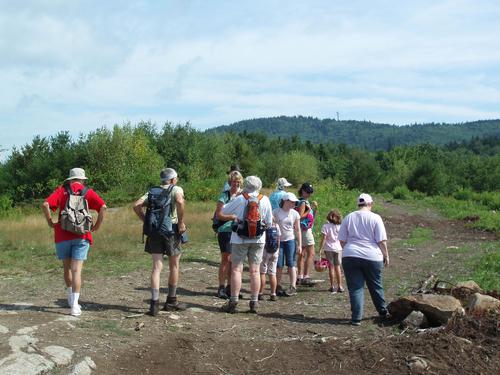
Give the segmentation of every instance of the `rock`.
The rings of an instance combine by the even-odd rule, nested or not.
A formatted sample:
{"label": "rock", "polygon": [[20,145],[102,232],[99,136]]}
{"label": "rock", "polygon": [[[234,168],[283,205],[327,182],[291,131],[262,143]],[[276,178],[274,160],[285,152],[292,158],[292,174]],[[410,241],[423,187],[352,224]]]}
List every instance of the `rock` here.
{"label": "rock", "polygon": [[1,325],[0,326],[0,334],[7,334],[9,331],[8,327]]}
{"label": "rock", "polygon": [[428,322],[426,317],[422,312],[418,311],[413,311],[403,320],[402,324],[404,327],[417,328],[424,328],[428,327]]}
{"label": "rock", "polygon": [[56,365],[61,366],[62,366],[66,365],[70,363],[74,353],[75,352],[71,350],[64,347],[58,346],[48,346],[43,349],[43,351],[51,357],[52,361],[56,363]]}
{"label": "rock", "polygon": [[392,316],[402,319],[409,315],[413,310],[420,311],[425,315],[428,321],[431,326],[438,326],[446,323],[455,311],[462,311],[463,310],[459,300],[450,295],[422,294],[417,294],[419,295],[414,295],[402,297],[395,301],[391,302],[388,306],[388,310]]}
{"label": "rock", "polygon": [[18,330],[17,333],[19,335],[25,335],[30,334],[37,330],[38,328],[38,326],[35,326],[31,327],[25,327]]}
{"label": "rock", "polygon": [[70,375],[91,375],[92,371],[96,369],[96,365],[90,357],[85,357],[84,360],[75,365]]}
{"label": "rock", "polygon": [[478,293],[474,293],[469,299],[468,308],[469,314],[477,314],[481,315],[489,311],[493,311],[500,314],[500,301],[496,298]]}
{"label": "rock", "polygon": [[454,297],[458,299],[465,305],[473,293],[483,293],[483,291],[477,283],[471,280],[465,282],[461,282],[451,289],[451,293]]}
{"label": "rock", "polygon": [[425,373],[429,366],[429,365],[425,359],[421,357],[417,356],[411,356],[407,361],[407,365],[410,369],[411,373],[420,374],[421,374]]}

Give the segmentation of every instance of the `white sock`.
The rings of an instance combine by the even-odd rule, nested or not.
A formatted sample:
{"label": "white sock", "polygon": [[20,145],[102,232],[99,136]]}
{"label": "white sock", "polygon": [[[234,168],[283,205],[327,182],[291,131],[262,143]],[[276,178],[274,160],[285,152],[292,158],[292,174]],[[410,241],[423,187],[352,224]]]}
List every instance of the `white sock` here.
{"label": "white sock", "polygon": [[72,306],[74,306],[78,305],[78,301],[79,299],[80,293],[72,293]]}
{"label": "white sock", "polygon": [[159,291],[160,293],[159,289],[153,288],[151,288],[151,292],[152,298],[153,301],[157,301],[159,298]]}

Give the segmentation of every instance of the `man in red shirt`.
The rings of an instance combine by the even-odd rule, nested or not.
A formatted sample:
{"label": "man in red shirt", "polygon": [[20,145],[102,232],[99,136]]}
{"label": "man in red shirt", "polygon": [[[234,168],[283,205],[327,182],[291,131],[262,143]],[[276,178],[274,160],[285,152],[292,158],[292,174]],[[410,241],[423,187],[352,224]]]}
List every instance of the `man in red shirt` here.
{"label": "man in red shirt", "polygon": [[[84,169],[78,168],[73,168],[62,186],[57,187],[54,191],[45,201],[42,206],[43,211],[49,227],[54,228],[55,245],[58,258],[63,261],[64,275],[68,297],[68,304],[71,310],[70,314],[74,316],[81,316],[81,307],[78,303],[81,285],[81,273],[84,259],[86,261],[90,246],[93,242],[91,232],[98,230],[104,218],[106,207],[105,203],[101,197],[93,190],[88,188],[85,194],[85,198],[88,204],[88,208],[98,212],[98,216],[96,221],[92,226],[91,231],[83,234],[78,234],[62,229],[61,224],[61,211],[65,208],[66,203],[69,198],[68,187],[75,194],[80,194],[85,187],[84,185],[86,178]],[[59,208],[58,219],[57,223],[52,220],[51,211],[56,212]]]}

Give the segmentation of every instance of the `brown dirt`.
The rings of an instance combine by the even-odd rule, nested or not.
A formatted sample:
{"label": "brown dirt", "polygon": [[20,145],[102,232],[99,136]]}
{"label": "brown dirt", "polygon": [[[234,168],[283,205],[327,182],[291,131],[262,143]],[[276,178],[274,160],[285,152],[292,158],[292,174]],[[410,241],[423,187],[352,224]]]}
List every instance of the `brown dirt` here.
{"label": "brown dirt", "polygon": [[[29,281],[0,284],[0,324],[9,327],[11,332],[23,327],[37,326],[38,345],[61,345],[75,350],[77,359],[89,356],[97,363],[97,374],[292,374],[297,373],[320,374],[326,373],[351,374],[410,374],[411,357],[422,357],[428,363],[427,374],[497,374],[500,367],[498,329],[498,320],[479,325],[490,329],[480,329],[474,321],[455,321],[446,329],[437,332],[419,333],[400,331],[397,324],[381,324],[375,319],[376,313],[366,292],[365,317],[361,328],[348,325],[350,311],[347,293],[332,296],[328,292],[327,274],[315,273],[314,278],[325,280],[314,287],[302,287],[297,297],[281,298],[278,302],[262,301],[258,315],[248,314],[248,298],[240,302],[239,313],[231,315],[218,312],[223,301],[215,298],[217,263],[200,258],[198,262],[182,262],[179,298],[190,308],[183,312],[161,314],[155,318],[142,315],[147,309],[149,270],[141,270],[115,278],[98,278],[86,280],[81,300],[84,313],[79,320],[59,321],[55,319],[67,316],[67,309],[62,307],[64,295],[59,287],[61,275],[47,275],[47,287],[31,296]],[[390,240],[391,266],[385,272],[387,283],[386,296],[388,301],[432,272],[444,279],[451,277],[446,273],[471,253],[448,256],[447,247],[468,245],[475,249],[480,242],[497,240],[494,235],[469,229],[460,222],[451,222],[426,209],[410,210],[385,202],[383,214]],[[405,246],[404,241],[416,226],[433,228],[434,241],[412,248]],[[9,349],[4,336],[0,336],[0,358],[8,354]],[[13,304],[22,296],[34,305],[22,308]],[[218,252],[215,242],[210,245],[210,251]],[[244,279],[244,286],[248,287],[248,280]],[[244,290],[245,297],[249,297],[248,290]]]}

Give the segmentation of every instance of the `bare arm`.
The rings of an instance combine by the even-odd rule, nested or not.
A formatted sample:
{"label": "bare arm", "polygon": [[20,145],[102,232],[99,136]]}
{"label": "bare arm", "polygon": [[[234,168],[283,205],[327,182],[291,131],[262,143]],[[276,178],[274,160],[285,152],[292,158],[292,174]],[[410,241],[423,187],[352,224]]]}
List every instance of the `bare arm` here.
{"label": "bare arm", "polygon": [[177,192],[175,195],[176,204],[178,220],[178,229],[180,235],[186,231],[186,227],[184,221],[185,202],[183,194]]}
{"label": "bare arm", "polygon": [[346,243],[346,241],[339,240],[341,241],[338,242],[340,242],[342,249],[343,249]]}
{"label": "bare arm", "polygon": [[302,240],[300,226],[300,222],[298,218],[295,222],[294,227],[295,236],[297,243],[298,251],[299,255],[302,251]]}
{"label": "bare arm", "polygon": [[321,233],[321,238],[320,243],[319,250],[322,251],[325,241],[326,236],[325,235],[324,233]]}
{"label": "bare arm", "polygon": [[222,209],[224,205],[221,201],[218,201],[217,203],[216,210],[215,214],[217,218],[218,219],[222,221],[229,221],[236,220],[236,215],[232,214],[227,214],[229,215],[222,214]]}
{"label": "bare arm", "polygon": [[46,219],[47,223],[50,228],[54,228],[55,224],[52,219],[49,204],[48,202],[44,202],[42,206],[42,210]]}
{"label": "bare arm", "polygon": [[96,231],[99,229],[104,219],[105,214],[107,207],[106,205],[103,205],[100,209],[98,213],[98,216],[95,224],[92,226],[91,231],[95,232]]}
{"label": "bare arm", "polygon": [[145,216],[143,209],[144,198],[140,198],[134,203],[133,208],[134,211],[139,218],[140,220],[144,222]]}
{"label": "bare arm", "polygon": [[388,252],[387,241],[385,240],[378,242],[378,245],[382,252],[383,256],[383,257],[384,266],[388,267],[390,263],[389,260],[389,256]]}

